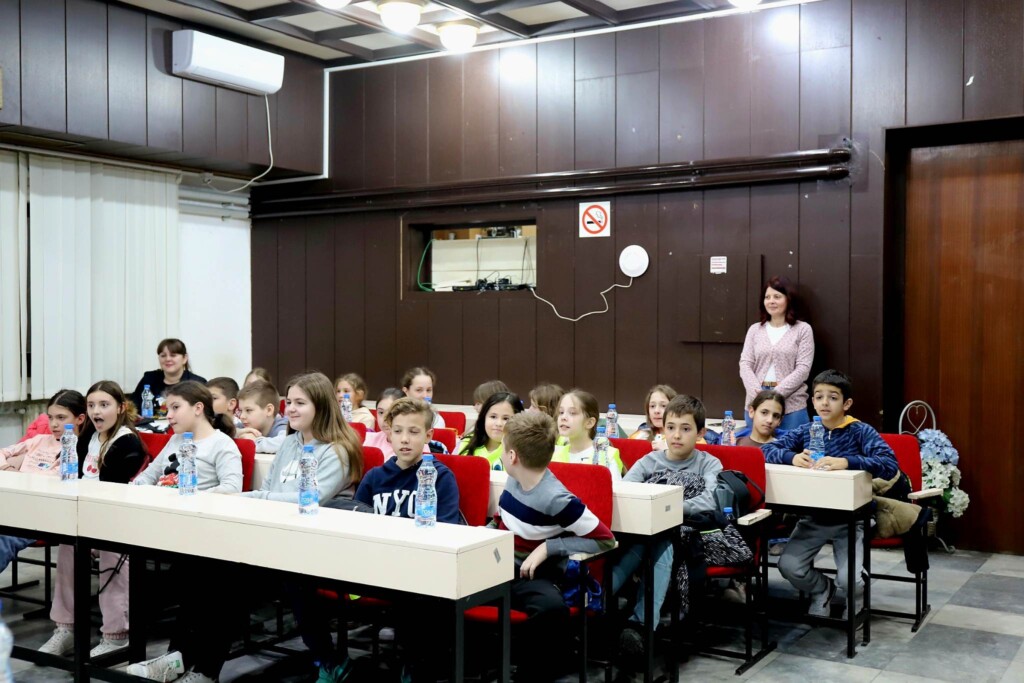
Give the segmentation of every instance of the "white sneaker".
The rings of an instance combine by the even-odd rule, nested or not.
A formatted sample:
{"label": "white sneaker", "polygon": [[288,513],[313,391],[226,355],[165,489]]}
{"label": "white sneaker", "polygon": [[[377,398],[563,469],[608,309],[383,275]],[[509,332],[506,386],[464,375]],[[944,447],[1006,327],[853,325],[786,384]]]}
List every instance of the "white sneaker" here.
{"label": "white sneaker", "polygon": [[201,673],[190,670],[184,677],[180,679],[181,683],[216,683],[216,679],[210,678]]}
{"label": "white sneaker", "polygon": [[58,626],[48,641],[38,649],[39,652],[61,656],[69,655],[74,649],[74,635],[72,630],[67,628]]}
{"label": "white sneaker", "polygon": [[379,641],[384,642],[393,642],[395,638],[395,633],[393,627],[384,627],[379,630],[378,637]]}
{"label": "white sneaker", "polygon": [[181,652],[174,651],[153,659],[130,665],[126,668],[126,673],[165,683],[177,680],[185,671]]}
{"label": "white sneaker", "polygon": [[128,638],[118,639],[113,639],[103,636],[99,644],[90,651],[90,658],[94,658],[128,647]]}

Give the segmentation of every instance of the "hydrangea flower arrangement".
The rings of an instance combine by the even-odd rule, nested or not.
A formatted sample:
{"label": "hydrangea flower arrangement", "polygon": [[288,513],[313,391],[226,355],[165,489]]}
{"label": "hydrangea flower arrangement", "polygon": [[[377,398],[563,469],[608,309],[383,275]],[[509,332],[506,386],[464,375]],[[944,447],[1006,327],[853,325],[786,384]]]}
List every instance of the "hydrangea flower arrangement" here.
{"label": "hydrangea flower arrangement", "polygon": [[923,484],[925,488],[939,488],[944,490],[941,502],[937,501],[939,510],[948,512],[955,518],[962,517],[970,501],[968,494],[959,488],[961,473],[957,466],[959,461],[959,454],[945,433],[936,429],[923,429],[917,435],[919,441],[922,464]]}

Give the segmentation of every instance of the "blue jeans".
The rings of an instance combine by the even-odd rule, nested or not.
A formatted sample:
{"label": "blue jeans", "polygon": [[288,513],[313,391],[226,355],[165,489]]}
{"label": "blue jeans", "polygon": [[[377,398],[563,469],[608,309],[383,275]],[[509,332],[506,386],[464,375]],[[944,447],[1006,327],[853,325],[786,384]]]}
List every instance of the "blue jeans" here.
{"label": "blue jeans", "polygon": [[[801,409],[784,415],[778,428],[780,430],[787,431],[798,427],[811,421],[809,417],[807,409]],[[745,419],[748,429],[753,427],[752,421],[748,413]]]}
{"label": "blue jeans", "polygon": [[0,572],[5,571],[10,563],[20,551],[26,548],[36,541],[33,539],[16,537],[12,536],[0,536]]}
{"label": "blue jeans", "polygon": [[[655,625],[659,622],[662,607],[667,595],[673,562],[674,553],[671,541],[663,540],[653,545],[653,555],[655,559],[653,592]],[[626,547],[612,571],[612,594],[617,594],[627,579],[640,569],[648,549],[644,544],[635,543]],[[631,620],[644,624],[645,606],[644,575],[640,573],[640,589]]]}

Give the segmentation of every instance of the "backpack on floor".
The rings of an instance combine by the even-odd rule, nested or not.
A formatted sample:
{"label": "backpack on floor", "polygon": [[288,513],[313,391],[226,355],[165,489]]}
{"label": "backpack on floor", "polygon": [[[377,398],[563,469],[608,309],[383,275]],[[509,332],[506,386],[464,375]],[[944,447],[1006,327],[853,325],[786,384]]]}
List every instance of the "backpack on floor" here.
{"label": "backpack on floor", "polygon": [[[715,510],[699,513],[688,518],[687,524],[699,530],[723,529],[731,524],[725,514],[725,508],[731,507],[734,520],[739,518],[760,507],[764,500],[764,492],[757,484],[753,482],[742,472],[733,470],[724,470],[718,473],[716,487],[713,493],[715,501]],[[748,484],[758,491],[759,495],[756,501],[752,501]]]}

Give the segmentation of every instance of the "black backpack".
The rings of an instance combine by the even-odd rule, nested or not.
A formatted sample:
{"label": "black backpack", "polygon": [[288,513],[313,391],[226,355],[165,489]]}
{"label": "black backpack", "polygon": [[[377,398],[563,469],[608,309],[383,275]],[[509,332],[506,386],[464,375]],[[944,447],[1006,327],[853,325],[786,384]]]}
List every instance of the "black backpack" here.
{"label": "black backpack", "polygon": [[[698,529],[725,528],[730,522],[727,518],[724,511],[726,507],[732,507],[732,519],[736,520],[754,510],[758,509],[764,501],[764,492],[757,484],[753,482],[742,472],[733,470],[723,470],[717,476],[717,484],[713,494],[717,505],[713,511],[699,513],[687,518],[686,524]],[[758,491],[759,495],[758,499],[752,503],[748,484]]]}

